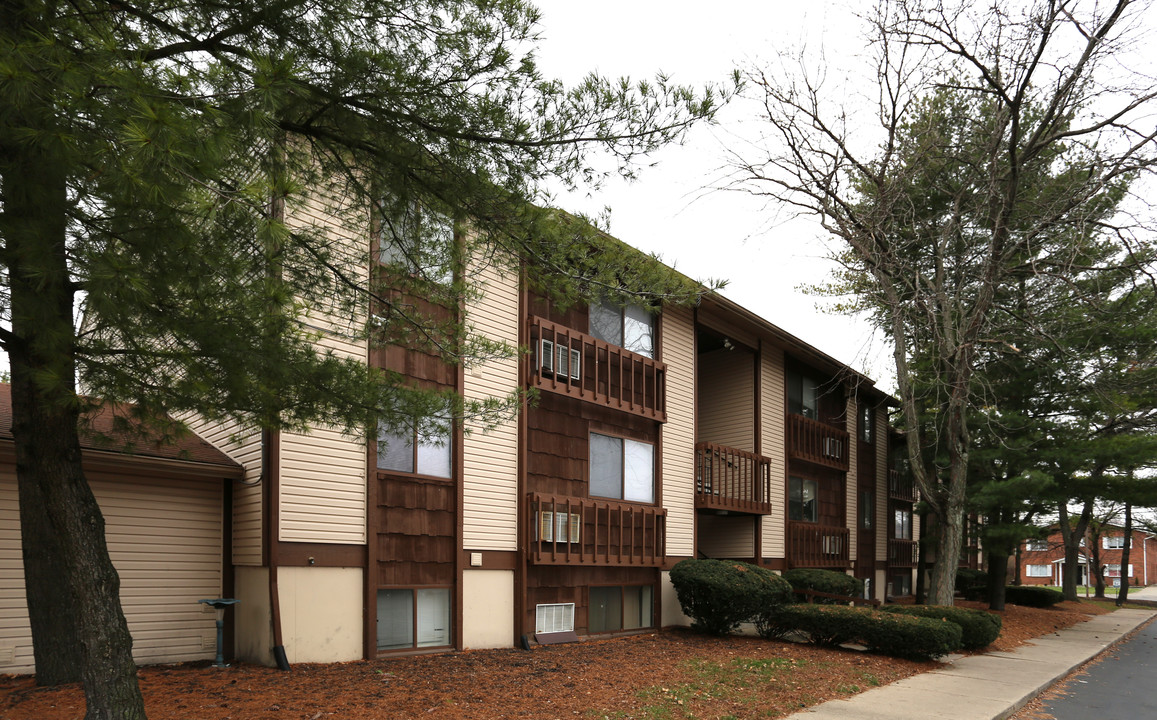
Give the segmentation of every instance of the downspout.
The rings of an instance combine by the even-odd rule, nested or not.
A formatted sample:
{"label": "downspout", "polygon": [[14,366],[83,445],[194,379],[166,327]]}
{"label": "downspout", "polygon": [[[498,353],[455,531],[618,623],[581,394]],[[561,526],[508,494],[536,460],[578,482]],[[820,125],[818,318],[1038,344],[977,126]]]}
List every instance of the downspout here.
{"label": "downspout", "polygon": [[[279,598],[277,544],[267,529],[266,535],[268,544],[267,548],[269,567],[269,590],[273,644],[272,652],[278,669],[288,671],[290,667],[284,647]],[[273,434],[272,430],[264,429],[262,433],[262,479],[266,481],[265,486],[267,494],[273,494],[272,483],[268,481],[272,474]],[[270,508],[275,507],[271,501]]]}

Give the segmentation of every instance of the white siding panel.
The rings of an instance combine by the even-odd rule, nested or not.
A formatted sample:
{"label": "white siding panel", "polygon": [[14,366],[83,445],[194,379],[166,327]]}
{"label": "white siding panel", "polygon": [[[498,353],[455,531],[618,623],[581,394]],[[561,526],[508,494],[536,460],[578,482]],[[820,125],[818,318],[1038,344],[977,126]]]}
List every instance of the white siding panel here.
{"label": "white siding panel", "polygon": [[699,551],[710,558],[729,558],[750,560],[754,554],[754,518],[750,516],[726,516],[702,515],[699,521]]}
{"label": "white siding panel", "polygon": [[[465,549],[514,551],[517,547],[518,428],[517,419],[512,419],[488,431],[468,423],[463,441],[464,464],[462,544]],[[501,272],[491,263],[474,265],[469,272],[481,281],[481,294],[467,305],[467,321],[473,333],[517,348],[519,337],[519,285],[517,276],[511,271]],[[473,401],[508,396],[518,385],[518,360],[512,357],[496,359],[466,369],[464,376],[464,396]]]}
{"label": "white siding panel", "polygon": [[694,556],[694,526],[695,516],[693,480],[695,471],[695,384],[694,323],[690,310],[672,306],[665,309],[661,317],[661,358],[667,367],[666,382],[667,422],[661,426],[662,448],[661,468],[662,478],[662,500],[667,512],[666,530],[667,556]]}
{"label": "white siding panel", "polygon": [[762,454],[770,459],[772,514],[764,518],[762,543],[764,556],[772,558],[784,558],[786,554],[786,445],[785,424],[786,412],[784,354],[781,348],[765,345],[762,349],[761,388],[761,408]]}
{"label": "white siding panel", "polygon": [[262,444],[260,430],[243,427],[235,421],[212,422],[190,414],[180,417],[195,433],[244,467],[245,482],[233,484],[233,535],[232,560],[235,565],[260,566],[262,558],[262,531],[263,525],[262,494],[260,485]]}
{"label": "white siding panel", "polygon": [[283,432],[280,437],[279,494],[280,521],[278,538],[283,541],[346,544],[364,544],[366,539],[366,446],[363,440],[348,437],[336,430],[316,428],[305,434]]}
{"label": "white siding panel", "polygon": [[748,451],[754,451],[754,429],[755,409],[754,386],[754,355],[742,350],[719,350],[699,355],[697,408],[699,413],[698,440],[705,442],[713,442]]}
{"label": "white siding panel", "polygon": [[[219,597],[222,590],[222,482],[210,480],[171,480],[90,473],[89,481],[106,521],[106,536],[110,554],[121,580],[121,600],[133,641],[133,657],[141,664],[211,659],[215,656],[215,615],[203,612],[198,599]],[[0,472],[0,649],[15,648],[15,663],[0,666],[0,672],[32,672],[34,668],[24,593],[16,480],[11,467]]]}

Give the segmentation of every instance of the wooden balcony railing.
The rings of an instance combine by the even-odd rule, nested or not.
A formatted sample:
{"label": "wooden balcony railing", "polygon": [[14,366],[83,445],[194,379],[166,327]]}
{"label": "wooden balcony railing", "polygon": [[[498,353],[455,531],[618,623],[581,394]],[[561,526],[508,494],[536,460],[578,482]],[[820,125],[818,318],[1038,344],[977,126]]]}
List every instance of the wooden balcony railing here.
{"label": "wooden balcony railing", "polygon": [[539,317],[529,319],[532,349],[530,385],[545,391],[573,397],[660,421],[665,423],[665,364]]}
{"label": "wooden balcony railing", "polygon": [[913,481],[910,477],[903,475],[896,470],[889,470],[889,496],[891,499],[911,502],[916,502],[918,497],[915,485]]}
{"label": "wooden balcony railing", "polygon": [[535,493],[528,496],[528,526],[531,532],[529,559],[536,565],[581,565],[659,567],[665,561],[665,532],[666,510],[660,507],[623,503],[611,500],[543,495]]}
{"label": "wooden balcony railing", "polygon": [[917,550],[918,542],[913,540],[899,539],[892,538],[888,540],[888,563],[889,567],[898,568],[916,568],[918,559]]}
{"label": "wooden balcony railing", "polygon": [[824,526],[813,523],[793,521],[788,523],[788,536],[787,559],[790,567],[814,568],[845,568],[850,566],[849,557],[849,532],[846,527]]}
{"label": "wooden balcony railing", "polygon": [[713,443],[697,443],[696,448],[696,507],[759,514],[768,514],[772,513],[770,459],[757,454]]}
{"label": "wooden balcony railing", "polygon": [[844,471],[849,470],[848,442],[849,436],[845,430],[790,412],[787,416],[787,450],[791,458],[804,460],[816,464]]}

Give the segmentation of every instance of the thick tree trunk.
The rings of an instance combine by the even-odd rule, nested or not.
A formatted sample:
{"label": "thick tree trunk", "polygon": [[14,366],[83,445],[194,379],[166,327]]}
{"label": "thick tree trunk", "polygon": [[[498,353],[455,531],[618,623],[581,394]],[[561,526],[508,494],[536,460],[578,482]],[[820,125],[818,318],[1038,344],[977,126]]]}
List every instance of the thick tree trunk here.
{"label": "thick tree trunk", "polygon": [[[5,182],[4,255],[10,282],[11,331],[3,336],[12,372],[13,428],[21,508],[22,543],[26,550],[25,582],[36,655],[46,655],[46,670],[59,677],[59,663],[77,663],[84,684],[88,720],[139,720],[146,717],[131,654],[132,641],[119,602],[119,580],[106,549],[103,519],[83,473],[77,424],[80,408],[75,392],[73,304],[75,289],[68,274],[66,242],[66,193],[64,169],[40,153],[35,142],[6,146],[5,170],[20,181]],[[48,98],[37,97],[9,110],[17,125],[38,130],[42,137],[55,138],[55,109]],[[44,21],[28,13],[15,18],[20,22]],[[63,607],[61,614],[44,613],[44,607]],[[71,640],[60,641],[66,632]]]}
{"label": "thick tree trunk", "polygon": [[1058,506],[1061,533],[1064,541],[1065,564],[1062,580],[1062,592],[1066,601],[1077,601],[1077,577],[1079,573],[1080,541],[1085,535],[1092,512],[1092,502],[1087,500],[1082,509],[1081,514],[1075,526],[1070,525],[1068,511],[1063,500]]}
{"label": "thick tree trunk", "polygon": [[988,593],[989,609],[1002,612],[1005,608],[1005,601],[1006,587],[1008,583],[1008,563],[1011,553],[998,551],[987,552],[988,570]]}
{"label": "thick tree trunk", "polygon": [[1094,533],[1090,541],[1091,561],[1089,569],[1095,583],[1095,590],[1094,597],[1101,599],[1105,599],[1105,588],[1104,569],[1101,562],[1100,551],[1100,533]]}
{"label": "thick tree trunk", "polygon": [[1130,580],[1128,570],[1131,557],[1132,522],[1132,505],[1131,501],[1125,501],[1125,508],[1124,534],[1125,540],[1121,560],[1121,583],[1116,602],[1117,607],[1122,607],[1127,601]]}

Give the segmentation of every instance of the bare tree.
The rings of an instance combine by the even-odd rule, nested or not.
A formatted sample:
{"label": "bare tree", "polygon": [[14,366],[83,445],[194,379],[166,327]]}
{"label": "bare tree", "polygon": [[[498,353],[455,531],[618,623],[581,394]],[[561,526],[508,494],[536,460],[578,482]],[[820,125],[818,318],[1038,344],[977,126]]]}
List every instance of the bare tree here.
{"label": "bare tree", "polygon": [[1112,262],[1127,263],[1142,258],[1145,211],[1128,192],[1131,182],[1153,170],[1157,147],[1151,113],[1156,93],[1153,81],[1122,64],[1137,36],[1144,3],[1128,0],[1107,3],[1045,0],[1015,4],[959,1],[883,0],[866,18],[876,94],[869,107],[856,107],[855,87],[833,88],[828,75],[809,70],[801,57],[798,67],[758,68],[747,72],[748,92],[758,100],[767,133],[749,148],[733,150],[734,188],[765,196],[769,203],[817,218],[822,229],[837,242],[836,256],[845,269],[839,289],[856,293],[858,303],[891,337],[912,473],[941,530],[929,598],[934,604],[952,604],[956,563],[961,548],[970,437],[967,409],[975,402],[977,351],[983,345],[1016,352],[1014,340],[993,335],[990,323],[1008,283],[1025,274],[1058,283],[1087,270],[1074,246],[1092,237],[1119,244]]}

